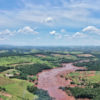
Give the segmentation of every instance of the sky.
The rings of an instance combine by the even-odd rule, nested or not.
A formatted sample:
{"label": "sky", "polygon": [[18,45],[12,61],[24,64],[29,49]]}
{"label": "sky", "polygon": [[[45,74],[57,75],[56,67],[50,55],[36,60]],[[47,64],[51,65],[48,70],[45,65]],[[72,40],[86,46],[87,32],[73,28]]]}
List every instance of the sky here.
{"label": "sky", "polygon": [[100,0],[0,0],[0,45],[17,45],[22,46],[26,45],[31,46],[90,46],[96,46],[100,45]]}

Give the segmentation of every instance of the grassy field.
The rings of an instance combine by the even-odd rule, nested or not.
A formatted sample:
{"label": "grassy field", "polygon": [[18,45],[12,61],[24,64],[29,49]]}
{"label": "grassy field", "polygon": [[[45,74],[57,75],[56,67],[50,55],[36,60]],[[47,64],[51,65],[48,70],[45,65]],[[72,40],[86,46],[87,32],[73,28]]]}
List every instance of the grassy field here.
{"label": "grassy field", "polygon": [[70,54],[66,55],[68,54],[64,55],[58,54],[53,54],[53,56],[61,58],[72,59],[73,60],[77,60],[77,57],[73,55],[68,55]]}
{"label": "grassy field", "polygon": [[0,53],[4,53],[8,52],[8,50],[0,50]]}
{"label": "grassy field", "polygon": [[[100,95],[99,97],[100,89],[100,71],[80,71],[82,72],[76,71],[78,72],[74,72],[66,75],[65,79],[70,79],[70,81],[71,79],[70,86],[64,88],[64,92],[65,90],[69,95],[73,95],[76,99],[81,98],[87,98],[91,100],[100,100]],[[74,85],[74,87],[71,87],[71,85]]]}
{"label": "grassy field", "polygon": [[89,77],[89,80],[93,83],[98,83],[99,82],[100,84],[100,71],[96,71],[94,76]]}
{"label": "grassy field", "polygon": [[2,77],[0,77],[0,80],[3,80],[1,81],[0,82],[0,86],[6,89],[6,94],[8,94],[12,96],[10,97],[2,95],[1,96],[6,99],[3,100],[33,100],[35,97],[33,94],[27,91],[27,86],[29,85],[33,85],[33,83],[30,83],[27,81],[16,79],[10,79]]}
{"label": "grassy field", "polygon": [[75,71],[77,72],[73,72],[71,73],[66,75],[65,78],[66,79],[71,79],[73,83],[79,85],[79,84],[83,84],[88,83],[86,84],[91,83],[99,83],[100,81],[100,71],[81,71],[83,72]]}
{"label": "grassy field", "polygon": [[21,64],[25,63],[29,63],[33,62],[31,63],[37,62],[41,62],[41,60],[40,59],[30,55],[31,56],[15,56],[5,57],[1,57],[0,60],[0,66],[9,66],[13,67],[15,63],[16,64],[20,64],[23,63]]}

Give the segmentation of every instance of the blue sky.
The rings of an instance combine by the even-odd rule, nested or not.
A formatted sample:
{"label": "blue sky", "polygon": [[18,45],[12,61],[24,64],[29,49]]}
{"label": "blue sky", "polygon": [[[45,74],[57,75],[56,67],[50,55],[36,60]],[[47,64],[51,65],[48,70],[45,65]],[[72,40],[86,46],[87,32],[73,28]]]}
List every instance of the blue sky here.
{"label": "blue sky", "polygon": [[29,45],[34,46],[40,45],[49,46],[60,46],[79,45],[100,45],[100,0],[0,0],[0,44],[20,45]]}

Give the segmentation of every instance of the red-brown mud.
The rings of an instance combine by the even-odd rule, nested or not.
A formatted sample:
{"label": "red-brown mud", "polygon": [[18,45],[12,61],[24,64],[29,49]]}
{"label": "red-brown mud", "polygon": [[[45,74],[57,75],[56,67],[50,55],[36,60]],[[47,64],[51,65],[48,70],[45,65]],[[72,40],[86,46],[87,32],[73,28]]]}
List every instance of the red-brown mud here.
{"label": "red-brown mud", "polygon": [[71,96],[69,96],[62,90],[58,88],[61,87],[62,87],[70,85],[70,80],[64,80],[66,79],[59,77],[62,75],[66,73],[69,73],[74,71],[78,69],[82,69],[84,68],[77,67],[72,64],[73,63],[69,63],[67,64],[63,64],[63,67],[53,69],[44,71],[38,74],[38,83],[37,87],[40,89],[47,90],[50,96],[54,98],[54,100],[75,100],[75,98]]}
{"label": "red-brown mud", "polygon": [[1,95],[8,97],[12,97],[13,96],[5,92],[0,92]]}

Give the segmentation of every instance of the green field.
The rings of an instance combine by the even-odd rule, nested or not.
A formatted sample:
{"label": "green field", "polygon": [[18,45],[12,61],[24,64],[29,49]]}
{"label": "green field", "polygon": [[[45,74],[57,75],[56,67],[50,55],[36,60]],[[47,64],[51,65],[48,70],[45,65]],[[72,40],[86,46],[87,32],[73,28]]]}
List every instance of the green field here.
{"label": "green field", "polygon": [[25,100],[23,99],[27,100],[25,99],[29,100],[31,100],[36,97],[31,93],[27,91],[27,86],[29,85],[33,85],[33,84],[23,80],[16,79],[12,79],[12,80],[7,78],[1,77],[0,76],[0,80],[2,80],[2,82],[0,82],[0,86],[6,89],[6,93],[10,94],[11,96],[12,97],[4,96],[9,99],[3,99],[6,100]]}
{"label": "green field", "polygon": [[[72,72],[72,73],[66,75],[65,78],[65,79],[69,79],[71,80],[70,84],[73,85],[75,85],[75,87],[70,87],[72,86],[66,87],[65,86],[64,91],[66,91],[69,95],[73,95],[74,97],[78,99],[79,98],[89,98],[91,100],[99,100],[100,98],[99,94],[100,92],[100,71],[82,71],[84,72],[80,71],[82,72],[77,71],[76,72]],[[67,92],[69,91],[72,93]]]}

